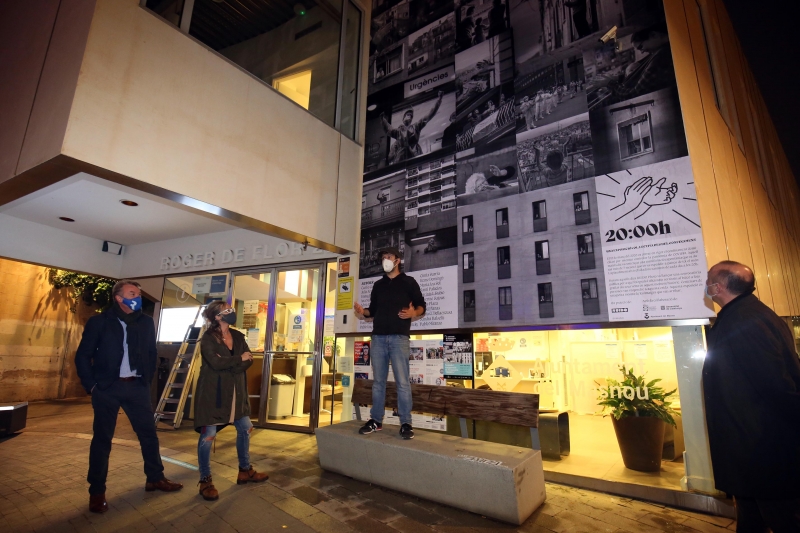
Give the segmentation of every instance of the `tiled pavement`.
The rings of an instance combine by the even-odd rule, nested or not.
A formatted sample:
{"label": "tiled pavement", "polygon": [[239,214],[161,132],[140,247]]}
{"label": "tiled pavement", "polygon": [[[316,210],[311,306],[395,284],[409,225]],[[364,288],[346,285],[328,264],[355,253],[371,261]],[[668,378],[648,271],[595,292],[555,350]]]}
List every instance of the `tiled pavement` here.
{"label": "tiled pavement", "polygon": [[[165,461],[166,476],[185,484],[184,490],[173,494],[144,492],[141,453],[127,419],[121,414],[111,460],[108,488],[109,512],[101,516],[89,513],[86,474],[91,423],[91,406],[85,400],[31,404],[27,430],[21,434],[0,441],[0,470],[4,479],[0,486],[0,531],[72,532],[113,531],[143,533],[154,531],[265,531],[403,533],[419,532],[466,533],[497,531],[515,531],[537,533],[629,532],[634,533],[724,533],[735,528],[733,521],[548,483],[546,503],[521,527],[513,527],[490,519],[325,472],[319,468],[314,436],[255,429],[251,443],[251,459],[257,468],[271,472],[270,480],[262,485],[236,486],[235,432],[229,428],[220,433],[212,460],[215,483],[221,495],[217,502],[206,502],[196,493],[197,472]],[[196,433],[188,425],[176,432],[159,432],[163,454],[196,465]]]}

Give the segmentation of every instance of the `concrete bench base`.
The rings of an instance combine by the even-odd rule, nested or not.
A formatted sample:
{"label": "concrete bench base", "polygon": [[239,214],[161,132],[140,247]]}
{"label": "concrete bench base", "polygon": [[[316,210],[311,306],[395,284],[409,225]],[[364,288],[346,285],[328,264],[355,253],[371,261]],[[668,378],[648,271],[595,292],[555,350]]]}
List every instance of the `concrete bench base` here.
{"label": "concrete bench base", "polygon": [[545,500],[545,487],[541,452],[517,447],[428,432],[417,431],[414,440],[401,440],[396,426],[385,426],[383,431],[365,436],[357,434],[362,422],[352,421],[316,429],[316,433],[321,467],[325,470],[345,475],[360,480],[514,524],[522,524]]}

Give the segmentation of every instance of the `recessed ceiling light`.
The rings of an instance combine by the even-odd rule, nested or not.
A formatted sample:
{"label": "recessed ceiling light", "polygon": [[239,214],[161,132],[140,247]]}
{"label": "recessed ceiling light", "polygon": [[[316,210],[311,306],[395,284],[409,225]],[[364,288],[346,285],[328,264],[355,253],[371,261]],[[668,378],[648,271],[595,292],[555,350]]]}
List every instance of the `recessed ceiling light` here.
{"label": "recessed ceiling light", "polygon": [[121,203],[126,206],[134,207],[139,205],[138,203],[130,200],[120,200],[120,204]]}
{"label": "recessed ceiling light", "polygon": [[59,217],[60,220],[67,222],[74,222],[74,219],[67,217]]}
{"label": "recessed ceiling light", "polygon": [[370,104],[367,108],[368,111],[374,111],[377,107],[376,103],[371,105]]}

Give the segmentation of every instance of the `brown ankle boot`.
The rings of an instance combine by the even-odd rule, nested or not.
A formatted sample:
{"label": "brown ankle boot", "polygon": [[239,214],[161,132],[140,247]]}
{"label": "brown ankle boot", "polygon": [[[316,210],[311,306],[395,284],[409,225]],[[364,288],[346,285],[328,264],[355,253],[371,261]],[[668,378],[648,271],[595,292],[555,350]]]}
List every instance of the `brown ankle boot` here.
{"label": "brown ankle boot", "polygon": [[199,493],[205,500],[210,501],[214,501],[219,498],[219,494],[216,488],[214,487],[211,475],[201,479],[199,483]]}
{"label": "brown ankle boot", "polygon": [[240,485],[245,484],[249,482],[258,483],[263,482],[269,479],[269,475],[265,473],[259,473],[255,471],[251,465],[248,469],[239,469],[237,480],[237,484]]}
{"label": "brown ankle boot", "polygon": [[104,492],[101,494],[94,494],[90,495],[90,502],[89,506],[90,512],[100,514],[104,513],[108,511],[108,507]]}

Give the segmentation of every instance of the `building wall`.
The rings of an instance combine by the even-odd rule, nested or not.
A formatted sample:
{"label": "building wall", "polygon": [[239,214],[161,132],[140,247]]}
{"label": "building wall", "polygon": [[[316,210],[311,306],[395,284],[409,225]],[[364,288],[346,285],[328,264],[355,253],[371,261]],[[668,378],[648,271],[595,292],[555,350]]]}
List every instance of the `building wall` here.
{"label": "building wall", "polygon": [[4,117],[0,140],[0,183],[58,155],[62,145],[94,7],[95,0],[34,0],[29,2],[3,2],[0,6],[0,40],[4,52],[0,57],[0,65],[5,81],[0,88],[0,115]]}
{"label": "building wall", "polygon": [[[690,154],[694,171],[708,265],[727,259],[739,261],[752,266],[755,272],[758,296],[779,314],[784,316],[800,314],[800,211],[798,187],[776,133],[721,0],[680,0],[664,2]],[[725,106],[727,121],[716,104],[715,81]]]}
{"label": "building wall", "polygon": [[80,304],[75,314],[70,311],[71,300],[69,288],[55,290],[48,281],[46,268],[25,263],[0,259],[0,299],[3,303],[3,311],[0,315],[0,402],[26,401],[73,397],[85,395],[77,377],[74,365],[74,356],[82,334],[85,322],[95,311]]}
{"label": "building wall", "polygon": [[[471,322],[464,321],[463,309],[458,321],[461,327],[483,327],[500,325],[560,324],[591,321],[604,322],[608,319],[597,207],[594,203],[595,193],[594,180],[588,179],[517,195],[509,196],[458,208],[459,225],[463,217],[472,216],[474,224],[474,244],[463,244],[459,235],[459,305],[463,308],[463,290],[474,290],[476,295],[476,320]],[[597,279],[600,315],[585,315],[580,283],[581,279]],[[591,233],[594,246],[595,268],[580,271],[577,236]],[[573,193],[589,192],[591,223],[576,225],[573,201]],[[538,301],[538,287],[539,283],[552,283],[554,317],[541,319]],[[539,241],[549,241],[550,274],[537,275],[534,244]],[[499,287],[510,287],[512,291],[513,319],[499,321]],[[546,201],[548,230],[534,233],[532,203]],[[498,279],[498,247],[510,247],[511,278]],[[474,282],[463,283],[462,255],[473,251],[475,263]],[[508,238],[497,238],[496,210],[508,208]]]}
{"label": "building wall", "polygon": [[[0,174],[0,181],[31,170],[59,154],[244,215],[310,239],[353,251],[358,245],[358,194],[363,157],[362,148],[250,75],[139,6],[139,0],[82,0],[61,3],[37,85],[32,84],[36,68],[28,67],[18,75],[26,84],[18,99],[32,109],[24,119],[19,117],[10,136],[18,143],[23,121],[28,123],[21,149],[10,148],[0,161],[20,160],[14,169]],[[16,19],[35,20],[31,40],[40,44],[48,30],[35,13],[17,14]],[[36,180],[25,176],[33,187]]]}

